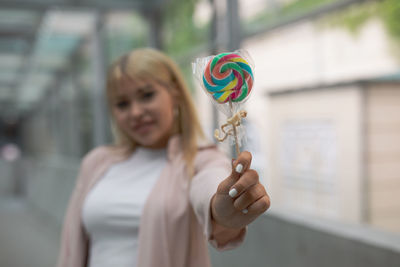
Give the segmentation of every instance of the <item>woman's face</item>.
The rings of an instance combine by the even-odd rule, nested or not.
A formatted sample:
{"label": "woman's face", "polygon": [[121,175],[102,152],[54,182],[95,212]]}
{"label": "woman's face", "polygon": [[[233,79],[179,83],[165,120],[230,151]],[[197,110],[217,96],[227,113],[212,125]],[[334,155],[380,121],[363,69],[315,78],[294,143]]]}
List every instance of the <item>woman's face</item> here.
{"label": "woman's face", "polygon": [[170,93],[166,87],[154,81],[148,81],[141,80],[133,82],[123,82],[120,87],[115,89],[112,105],[112,111],[116,122],[120,129],[135,141],[138,145],[149,148],[163,148],[167,145],[169,138],[173,132],[174,126],[174,102]]}

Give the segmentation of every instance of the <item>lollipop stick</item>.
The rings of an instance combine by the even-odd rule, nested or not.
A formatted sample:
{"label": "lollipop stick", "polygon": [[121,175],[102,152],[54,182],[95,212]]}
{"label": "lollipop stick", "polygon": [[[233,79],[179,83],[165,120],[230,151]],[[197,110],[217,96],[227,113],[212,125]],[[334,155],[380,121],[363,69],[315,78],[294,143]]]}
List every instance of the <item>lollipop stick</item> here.
{"label": "lollipop stick", "polygon": [[[233,129],[233,130],[235,141],[236,156],[238,156],[240,152],[237,133],[236,127],[234,122],[232,125]],[[232,118],[234,114],[232,104],[232,102],[229,98],[229,104],[231,115]]]}

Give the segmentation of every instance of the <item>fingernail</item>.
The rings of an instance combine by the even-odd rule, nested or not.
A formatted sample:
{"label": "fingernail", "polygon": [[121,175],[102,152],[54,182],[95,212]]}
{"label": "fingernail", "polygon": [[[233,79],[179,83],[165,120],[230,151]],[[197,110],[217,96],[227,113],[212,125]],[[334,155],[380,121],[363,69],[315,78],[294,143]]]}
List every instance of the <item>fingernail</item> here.
{"label": "fingernail", "polygon": [[236,167],[235,169],[237,173],[241,173],[242,169],[243,171],[243,166],[240,162]]}
{"label": "fingernail", "polygon": [[237,190],[234,188],[232,188],[229,192],[229,196],[233,198],[234,197],[237,195]]}
{"label": "fingernail", "polygon": [[242,212],[243,214],[247,214],[248,212],[248,210],[247,209],[243,209]]}

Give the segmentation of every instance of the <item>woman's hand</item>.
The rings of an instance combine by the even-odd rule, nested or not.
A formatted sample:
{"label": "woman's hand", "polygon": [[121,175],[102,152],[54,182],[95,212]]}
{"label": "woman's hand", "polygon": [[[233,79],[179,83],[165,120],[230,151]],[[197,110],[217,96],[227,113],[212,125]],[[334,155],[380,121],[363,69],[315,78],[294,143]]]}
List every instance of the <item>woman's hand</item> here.
{"label": "woman's hand", "polygon": [[219,184],[216,194],[213,197],[211,203],[211,213],[214,221],[220,225],[231,228],[239,229],[245,227],[268,209],[270,205],[270,199],[266,192],[264,186],[259,183],[258,173],[254,170],[250,169],[252,155],[246,151],[239,154],[238,158],[232,163],[232,174]]}

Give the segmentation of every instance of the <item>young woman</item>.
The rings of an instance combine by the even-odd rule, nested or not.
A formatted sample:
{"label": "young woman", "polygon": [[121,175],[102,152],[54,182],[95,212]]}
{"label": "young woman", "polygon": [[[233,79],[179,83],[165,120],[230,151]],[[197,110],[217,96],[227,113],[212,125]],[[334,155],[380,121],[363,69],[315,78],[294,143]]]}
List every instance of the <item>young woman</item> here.
{"label": "young woman", "polygon": [[247,225],[268,209],[270,201],[265,189],[259,182],[257,172],[251,169],[251,154],[243,151],[237,159],[230,161],[214,146],[204,142],[203,134],[187,87],[180,71],[175,63],[163,53],[147,48],[133,51],[117,60],[110,68],[107,87],[107,98],[113,121],[116,140],[114,145],[95,148],[84,157],[64,222],[58,266],[63,267],[121,267],[125,266],[156,267],[179,267],[210,266],[206,240],[219,250],[229,249],[241,243],[244,238]]}

